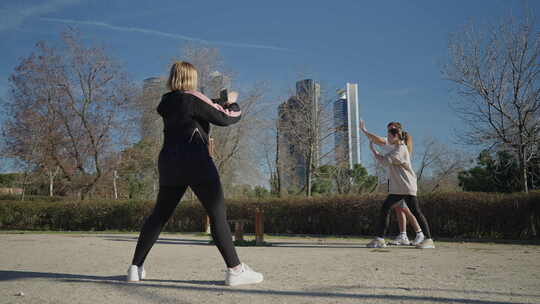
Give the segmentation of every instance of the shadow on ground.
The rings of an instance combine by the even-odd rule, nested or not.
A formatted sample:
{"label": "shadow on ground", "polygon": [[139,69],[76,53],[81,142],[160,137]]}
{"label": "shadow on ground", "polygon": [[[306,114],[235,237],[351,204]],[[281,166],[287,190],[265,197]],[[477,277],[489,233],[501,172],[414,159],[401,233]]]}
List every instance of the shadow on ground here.
{"label": "shadow on ground", "polygon": [[0,282],[5,281],[32,279],[46,279],[72,283],[89,284],[101,284],[121,286],[127,286],[135,288],[142,287],[147,287],[159,289],[173,289],[206,292],[235,293],[253,295],[265,295],[289,297],[303,297],[314,298],[380,300],[414,303],[420,301],[427,301],[435,303],[462,303],[485,304],[521,304],[526,302],[515,302],[492,300],[481,300],[477,299],[411,295],[376,294],[364,293],[351,293],[346,290],[368,289],[394,290],[412,292],[416,291],[443,292],[449,292],[458,293],[464,296],[477,295],[489,295],[515,297],[525,297],[540,298],[540,294],[521,294],[485,291],[444,289],[414,288],[382,287],[358,285],[348,286],[326,286],[310,290],[302,290],[298,291],[286,290],[254,289],[258,288],[264,288],[265,284],[247,286],[248,289],[223,286],[223,281],[203,280],[163,280],[151,279],[136,283],[127,283],[124,276],[101,276],[55,273],[23,271],[0,271]]}
{"label": "shadow on ground", "polygon": [[[335,242],[319,242],[315,241],[309,242],[294,241],[288,242],[279,242],[265,241],[272,247],[304,248],[351,248],[372,249],[366,247],[366,242],[353,243]],[[209,246],[215,246],[209,243],[210,240],[191,239],[183,238],[164,238],[160,237],[156,243],[161,244],[195,245]],[[100,236],[95,236],[111,241],[137,242],[137,237],[127,236],[104,235]],[[414,246],[388,246],[393,248],[414,249]]]}

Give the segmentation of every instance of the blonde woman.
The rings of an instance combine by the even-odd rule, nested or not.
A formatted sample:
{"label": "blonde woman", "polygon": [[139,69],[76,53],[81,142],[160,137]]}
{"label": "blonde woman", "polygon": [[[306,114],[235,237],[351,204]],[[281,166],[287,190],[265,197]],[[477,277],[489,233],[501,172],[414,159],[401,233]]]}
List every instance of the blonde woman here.
{"label": "blonde woman", "polygon": [[[388,167],[389,185],[389,194],[381,209],[377,231],[377,237],[366,246],[372,248],[387,247],[384,238],[388,229],[390,210],[398,204],[401,200],[405,201],[407,205],[418,220],[426,237],[422,242],[416,245],[417,248],[427,249],[428,248],[435,248],[427,221],[420,208],[416,194],[417,192],[417,182],[415,173],[412,169],[409,152],[406,145],[407,135],[404,131],[395,127],[388,128],[388,136],[387,140],[388,144],[392,146],[392,150],[384,155],[378,152],[375,147],[373,141],[370,141],[370,148],[374,156],[378,162]],[[365,134],[369,134],[362,120],[360,127]]]}
{"label": "blonde woman", "polygon": [[[400,233],[393,240],[388,243],[391,245],[416,245],[422,242],[425,238],[416,218],[412,213],[405,202],[402,200],[392,209],[394,209],[398,223]],[[363,131],[370,141],[379,146],[380,146],[385,154],[390,152],[393,150],[393,146],[388,143],[388,138],[378,136],[367,131],[363,119],[360,123],[361,130]],[[393,128],[396,128],[402,131],[405,138],[405,143],[410,156],[412,159],[413,143],[412,136],[403,131],[402,123],[396,122],[391,122],[387,124],[387,133]],[[408,240],[407,231],[407,220],[409,221],[416,234],[415,238],[412,242]]]}
{"label": "blonde woman", "polygon": [[164,142],[158,158],[159,190],[156,204],[152,213],[145,222],[140,233],[132,263],[128,270],[127,281],[135,282],[145,278],[146,274],[143,265],[150,250],[156,241],[162,229],[174,211],[189,185],[203,205],[210,219],[212,237],[227,266],[225,284],[231,286],[263,282],[263,274],[254,271],[239,260],[233,243],[229,225],[227,223],[223,192],[218,172],[209,153],[208,144],[210,124],[225,126],[232,125],[241,119],[241,111],[236,101],[238,95],[235,91],[228,94],[228,102],[221,106],[197,91],[197,71],[192,64],[180,60],[172,65],[167,85],[171,91],[163,95],[157,110],[164,122]]}

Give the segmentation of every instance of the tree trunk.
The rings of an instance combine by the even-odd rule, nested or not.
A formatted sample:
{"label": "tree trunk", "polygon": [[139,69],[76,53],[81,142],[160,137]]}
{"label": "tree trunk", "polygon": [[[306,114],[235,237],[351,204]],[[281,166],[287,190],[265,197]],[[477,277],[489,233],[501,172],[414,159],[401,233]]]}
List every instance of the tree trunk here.
{"label": "tree trunk", "polygon": [[21,201],[24,201],[25,198],[26,186],[28,174],[29,173],[25,172],[24,175],[22,187],[22,190]]}
{"label": "tree trunk", "polygon": [[528,193],[528,181],[527,174],[527,164],[525,152],[525,146],[521,144],[519,151],[519,157],[520,159],[519,163],[522,176],[522,180],[523,192]]}
{"label": "tree trunk", "polygon": [[306,196],[309,197],[311,196],[311,185],[312,181],[311,174],[313,154],[313,146],[311,145],[308,155],[308,157],[306,167]]}
{"label": "tree trunk", "polygon": [[54,177],[53,173],[49,170],[49,195],[51,198],[54,194]]}
{"label": "tree trunk", "polygon": [[118,176],[117,175],[117,170],[114,170],[113,173],[113,185],[114,195],[114,199],[117,200],[118,198],[118,194],[117,185],[116,181]]}
{"label": "tree trunk", "polygon": [[[528,177],[527,179],[528,172],[525,151],[525,146],[521,145],[519,149],[519,164],[521,173],[523,192],[528,193]],[[530,204],[529,209],[529,229],[528,229],[531,237],[537,237],[536,224],[536,216],[535,207],[533,203],[528,203]]]}
{"label": "tree trunk", "polygon": [[276,183],[277,189],[276,189],[278,197],[282,197],[282,191],[281,176],[280,163],[279,144],[279,127],[276,127],[277,130],[276,135]]}

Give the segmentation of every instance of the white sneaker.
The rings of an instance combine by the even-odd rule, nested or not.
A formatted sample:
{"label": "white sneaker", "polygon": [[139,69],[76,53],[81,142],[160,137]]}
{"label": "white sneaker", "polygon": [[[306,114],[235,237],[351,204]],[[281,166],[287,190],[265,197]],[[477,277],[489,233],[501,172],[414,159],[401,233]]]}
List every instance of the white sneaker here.
{"label": "white sneaker", "polygon": [[431,238],[427,238],[429,239],[426,239],[422,242],[421,243],[416,245],[416,248],[423,249],[434,249],[435,247],[433,240]]}
{"label": "white sneaker", "polygon": [[225,283],[225,285],[230,286],[236,286],[246,284],[250,284],[259,283],[263,281],[263,274],[253,271],[247,264],[241,263],[241,269],[237,271],[231,269],[227,269]]}
{"label": "white sneaker", "polygon": [[139,279],[141,280],[145,279],[146,275],[146,272],[144,268],[144,265],[143,265],[139,267],[138,266],[138,271]]}
{"label": "white sneaker", "polygon": [[132,265],[128,268],[127,275],[127,281],[130,282],[136,282],[140,281],[139,271],[137,266],[136,265]]}
{"label": "white sneaker", "polygon": [[410,245],[416,246],[423,242],[425,239],[425,237],[423,233],[418,233],[416,236],[414,241],[410,243],[412,244]]}
{"label": "white sneaker", "polygon": [[410,243],[411,243],[406,235],[400,234],[393,240],[388,242],[389,245],[410,245]]}
{"label": "white sneaker", "polygon": [[386,243],[385,243],[384,239],[376,238],[366,245],[366,247],[371,248],[382,248],[386,247]]}

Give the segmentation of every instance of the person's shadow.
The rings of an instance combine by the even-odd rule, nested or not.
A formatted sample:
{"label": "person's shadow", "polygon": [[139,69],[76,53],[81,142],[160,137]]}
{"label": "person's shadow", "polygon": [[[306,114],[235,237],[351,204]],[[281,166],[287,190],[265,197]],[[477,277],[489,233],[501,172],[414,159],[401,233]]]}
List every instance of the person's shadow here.
{"label": "person's shadow", "polygon": [[[100,284],[122,286],[128,285],[134,287],[141,286],[165,289],[188,290],[202,292],[220,292],[259,295],[284,296],[318,298],[337,299],[378,300],[415,303],[421,302],[444,303],[501,304],[525,304],[522,302],[472,299],[468,298],[440,297],[429,295],[401,295],[373,293],[373,288],[377,289],[381,287],[365,286],[333,286],[334,288],[317,288],[317,290],[282,290],[260,289],[264,285],[250,285],[246,287],[225,287],[223,281],[203,280],[167,280],[149,279],[136,283],[125,282],[125,276],[100,276],[57,273],[37,272],[17,270],[0,270],[0,282],[4,281],[39,278],[54,279],[64,282],[84,284]],[[495,295],[520,296],[538,298],[540,295],[533,295],[500,293],[496,292]],[[369,293],[353,293],[346,291],[350,289],[369,289]],[[419,290],[435,292],[440,291],[450,291],[442,289],[426,289],[418,288]],[[472,293],[485,294],[492,294],[488,291],[472,291]],[[383,289],[404,289],[397,287],[383,287]],[[413,291],[417,288],[408,288],[407,291]],[[466,292],[460,291],[466,294],[471,293],[471,291]],[[340,289],[338,292],[335,288]]]}
{"label": "person's shadow", "polygon": [[[126,281],[126,275],[110,276],[104,276],[82,275],[74,274],[56,273],[21,271],[8,271],[0,270],[0,282],[4,281],[39,278],[63,280],[64,281],[76,281],[80,280],[102,282],[120,283],[133,284]],[[170,280],[150,279],[146,279],[141,282],[168,283],[176,283],[200,285],[206,285],[217,286],[221,285],[224,286],[224,281],[204,280]]]}
{"label": "person's shadow", "polygon": [[76,274],[54,273],[42,272],[20,271],[10,271],[0,270],[0,282],[3,281],[38,278],[53,279],[68,280],[72,279],[73,280],[82,279],[87,280],[104,281],[121,282],[125,282],[126,276],[103,276],[81,275]]}

